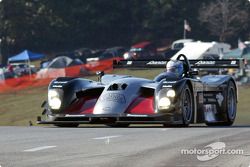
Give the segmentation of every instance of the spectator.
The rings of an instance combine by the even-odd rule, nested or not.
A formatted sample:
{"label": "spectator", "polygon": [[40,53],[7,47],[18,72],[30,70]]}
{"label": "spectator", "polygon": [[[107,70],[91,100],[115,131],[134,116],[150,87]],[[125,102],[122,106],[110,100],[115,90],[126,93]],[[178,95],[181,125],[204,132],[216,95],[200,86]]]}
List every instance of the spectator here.
{"label": "spectator", "polygon": [[8,63],[7,70],[12,73],[14,72],[14,68],[13,65],[9,64]]}

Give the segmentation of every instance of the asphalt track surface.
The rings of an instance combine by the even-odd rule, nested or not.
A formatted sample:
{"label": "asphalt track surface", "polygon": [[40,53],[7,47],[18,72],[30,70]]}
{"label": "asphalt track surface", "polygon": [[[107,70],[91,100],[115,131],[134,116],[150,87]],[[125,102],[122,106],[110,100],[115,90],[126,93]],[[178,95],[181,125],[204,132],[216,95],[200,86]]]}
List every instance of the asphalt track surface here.
{"label": "asphalt track surface", "polygon": [[[232,167],[230,166],[245,167],[249,167],[250,163],[250,128],[248,127],[214,128],[202,127],[180,128],[148,127],[112,128],[107,128],[104,126],[99,126],[72,128],[58,128],[46,127],[0,127],[0,167],[47,167],[51,166],[56,167],[69,167],[73,166],[86,167],[165,167],[190,167],[200,166],[202,167],[219,166]],[[226,144],[226,149],[243,149],[244,155],[220,155],[213,159],[206,161],[201,161],[197,159],[197,155],[187,155],[181,154],[181,149],[201,149],[214,142],[222,142]]]}

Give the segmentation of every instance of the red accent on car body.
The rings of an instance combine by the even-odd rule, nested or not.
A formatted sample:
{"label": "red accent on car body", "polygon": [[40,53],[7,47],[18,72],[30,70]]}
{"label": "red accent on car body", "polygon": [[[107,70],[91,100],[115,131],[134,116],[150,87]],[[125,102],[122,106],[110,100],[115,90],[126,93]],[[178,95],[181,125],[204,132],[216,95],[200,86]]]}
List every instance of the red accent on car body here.
{"label": "red accent on car body", "polygon": [[66,108],[65,114],[92,114],[93,112],[94,107],[98,98],[99,97],[91,97],[87,96],[89,97],[83,97],[79,99],[67,109]]}
{"label": "red accent on car body", "polygon": [[133,114],[155,114],[154,111],[154,96],[144,97],[140,96],[136,98],[131,104],[128,108],[126,112],[126,113]]}

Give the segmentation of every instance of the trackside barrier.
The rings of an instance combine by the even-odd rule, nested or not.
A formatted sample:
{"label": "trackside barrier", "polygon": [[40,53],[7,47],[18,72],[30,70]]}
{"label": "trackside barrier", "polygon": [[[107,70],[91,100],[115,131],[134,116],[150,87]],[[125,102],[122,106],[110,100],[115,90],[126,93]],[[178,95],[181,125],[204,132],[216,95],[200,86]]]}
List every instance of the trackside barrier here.
{"label": "trackside barrier", "polygon": [[82,77],[90,75],[94,75],[96,71],[110,71],[114,68],[112,68],[113,60],[109,59],[110,60],[105,60],[96,62],[92,62],[88,64],[73,66],[65,68],[55,69],[44,69],[39,71],[35,74],[30,75],[26,75],[21,77],[6,79],[5,82],[0,82],[0,93],[3,93],[17,91],[22,90],[28,88],[44,86],[48,85],[54,78],[67,76],[70,77]]}

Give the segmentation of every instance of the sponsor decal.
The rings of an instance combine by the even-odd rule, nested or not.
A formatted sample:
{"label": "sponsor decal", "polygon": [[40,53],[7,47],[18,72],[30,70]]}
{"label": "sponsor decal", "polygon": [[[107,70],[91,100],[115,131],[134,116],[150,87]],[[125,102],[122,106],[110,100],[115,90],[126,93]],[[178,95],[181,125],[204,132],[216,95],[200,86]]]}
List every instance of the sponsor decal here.
{"label": "sponsor decal", "polygon": [[66,114],[65,117],[84,117],[86,116],[82,114],[80,115],[75,115],[71,114],[73,115],[69,114]]}
{"label": "sponsor decal", "polygon": [[161,87],[166,88],[172,88],[172,85],[164,85]]}
{"label": "sponsor decal", "polygon": [[194,64],[199,65],[214,65],[215,63],[215,61],[201,61],[203,60],[197,62]]}
{"label": "sponsor decal", "polygon": [[56,88],[62,88],[62,85],[54,85],[51,87]]}
{"label": "sponsor decal", "polygon": [[203,95],[207,98],[208,97],[214,97],[214,94],[210,93],[206,93]]}
{"label": "sponsor decal", "polygon": [[178,81],[164,81],[163,83],[169,84],[173,84],[177,82]]}
{"label": "sponsor decal", "polygon": [[166,65],[166,61],[151,61],[146,64],[148,65]]}
{"label": "sponsor decal", "polygon": [[63,88],[61,87],[69,81],[54,81],[52,87],[55,88]]}
{"label": "sponsor decal", "polygon": [[131,65],[132,63],[132,61],[127,61],[127,65]]}
{"label": "sponsor decal", "polygon": [[127,114],[127,116],[132,117],[148,117],[148,115],[141,115],[131,114]]}
{"label": "sponsor decal", "polygon": [[208,103],[218,103],[219,106],[222,106],[222,103],[224,99],[224,97],[222,93],[213,94],[211,93],[205,93],[204,96],[205,101],[203,102]]}
{"label": "sponsor decal", "polygon": [[68,82],[69,81],[54,81],[54,84],[64,84]]}
{"label": "sponsor decal", "polygon": [[216,99],[211,98],[207,98],[206,101],[206,103],[213,103],[217,102]]}
{"label": "sponsor decal", "polygon": [[107,94],[103,94],[100,99],[100,100],[105,101],[110,101],[120,103],[125,103],[125,99],[124,95],[116,93],[105,93]]}
{"label": "sponsor decal", "polygon": [[231,65],[235,65],[236,63],[236,61],[231,61]]}
{"label": "sponsor decal", "polygon": [[224,99],[223,95],[220,93],[216,95],[217,103],[218,101],[219,106],[221,106]]}

